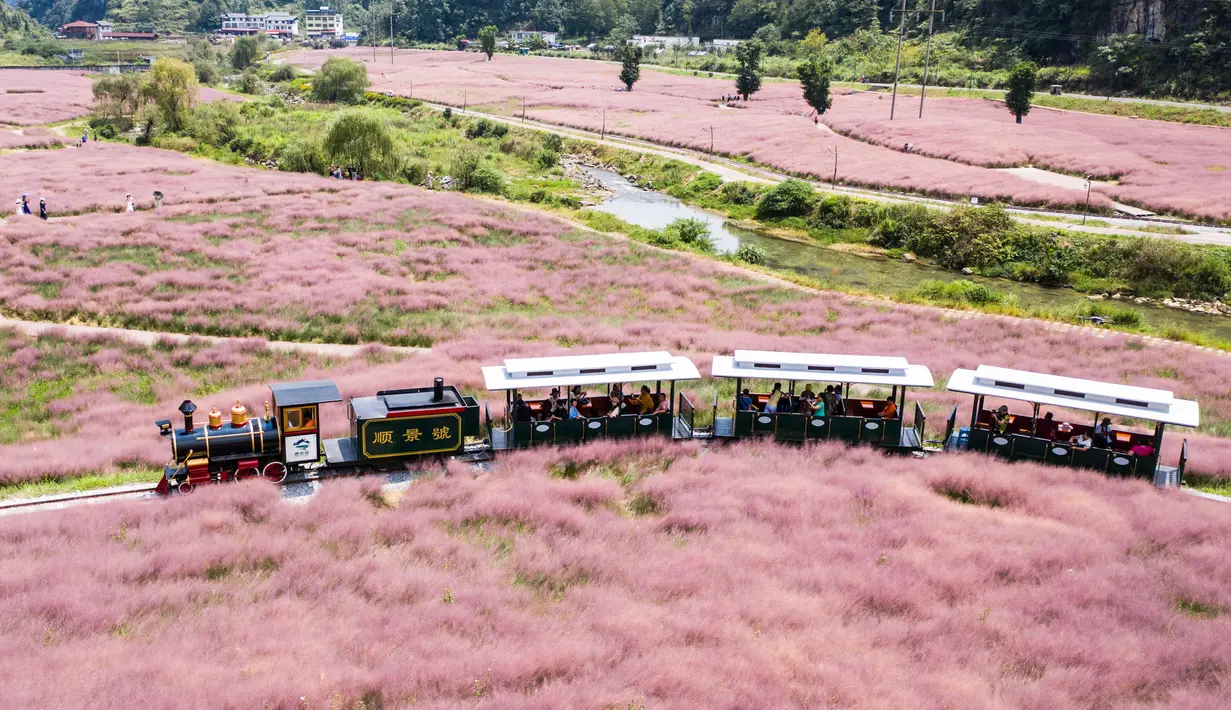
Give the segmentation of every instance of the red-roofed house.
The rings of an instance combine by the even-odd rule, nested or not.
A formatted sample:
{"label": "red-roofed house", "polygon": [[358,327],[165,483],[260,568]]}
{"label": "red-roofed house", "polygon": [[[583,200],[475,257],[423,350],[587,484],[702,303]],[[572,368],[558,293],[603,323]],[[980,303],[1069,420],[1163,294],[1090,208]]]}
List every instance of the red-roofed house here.
{"label": "red-roofed house", "polygon": [[101,31],[99,25],[95,23],[82,21],[75,21],[59,27],[59,31],[64,37],[72,39],[87,39],[94,40],[101,39]]}

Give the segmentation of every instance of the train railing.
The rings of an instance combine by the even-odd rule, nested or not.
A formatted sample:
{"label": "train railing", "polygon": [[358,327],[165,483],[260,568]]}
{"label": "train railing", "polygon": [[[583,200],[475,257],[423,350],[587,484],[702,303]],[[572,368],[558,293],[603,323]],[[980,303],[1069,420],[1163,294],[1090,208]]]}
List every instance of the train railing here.
{"label": "train railing", "polygon": [[695,420],[695,410],[694,406],[684,393],[680,392],[679,396],[678,417],[681,427],[684,431],[682,433],[683,438],[691,438],[693,433]]}
{"label": "train railing", "polygon": [[918,433],[920,446],[926,441],[926,430],[927,418],[919,402],[915,402],[914,425]]}

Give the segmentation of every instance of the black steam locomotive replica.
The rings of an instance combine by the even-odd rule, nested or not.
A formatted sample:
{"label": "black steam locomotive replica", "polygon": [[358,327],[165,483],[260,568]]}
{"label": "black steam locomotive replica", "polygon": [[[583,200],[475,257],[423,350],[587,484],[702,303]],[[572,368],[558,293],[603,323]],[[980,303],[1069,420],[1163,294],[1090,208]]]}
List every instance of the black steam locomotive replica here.
{"label": "black steam locomotive replica", "polygon": [[161,434],[172,442],[172,458],[166,465],[157,491],[188,493],[197,485],[261,477],[279,484],[292,474],[305,473],[341,474],[391,470],[428,455],[457,456],[464,455],[467,439],[480,436],[480,415],[478,402],[437,378],[431,387],[379,391],[375,396],[352,398],[347,405],[351,436],[333,439],[320,438],[319,405],[342,401],[338,388],[329,379],[270,385],[272,405],[266,400],[263,416],[249,416],[248,410],[237,400],[227,422],[216,407],[209,412],[204,426],[194,422],[195,403],[185,400],[178,408],[184,419],[183,430],[175,430],[170,419],[156,422]]}

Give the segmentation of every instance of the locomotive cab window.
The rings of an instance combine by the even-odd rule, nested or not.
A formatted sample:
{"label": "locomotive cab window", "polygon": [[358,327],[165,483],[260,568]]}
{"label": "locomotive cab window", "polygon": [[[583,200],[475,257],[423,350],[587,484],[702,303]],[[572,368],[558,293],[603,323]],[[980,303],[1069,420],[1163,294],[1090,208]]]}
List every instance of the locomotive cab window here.
{"label": "locomotive cab window", "polygon": [[316,405],[296,407],[285,408],[283,411],[284,427],[284,433],[292,433],[310,430],[315,430],[317,427],[316,416]]}

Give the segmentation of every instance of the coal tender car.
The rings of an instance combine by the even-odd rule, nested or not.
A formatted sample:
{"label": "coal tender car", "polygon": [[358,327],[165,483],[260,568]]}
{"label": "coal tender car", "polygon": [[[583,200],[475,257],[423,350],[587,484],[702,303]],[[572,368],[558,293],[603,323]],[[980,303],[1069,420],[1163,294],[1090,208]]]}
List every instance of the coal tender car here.
{"label": "coal tender car", "polygon": [[170,419],[157,422],[161,434],[172,441],[172,454],[158,488],[161,493],[188,493],[197,485],[260,477],[279,483],[293,473],[337,474],[392,470],[429,455],[446,456],[463,455],[466,438],[480,436],[478,403],[437,378],[432,387],[379,391],[375,396],[352,398],[348,405],[350,437],[323,440],[320,435],[319,405],[343,400],[334,382],[323,380],[270,385],[272,405],[266,400],[263,417],[249,417],[246,409],[238,400],[230,411],[230,420],[225,422],[217,407],[211,410],[204,426],[194,423],[195,403],[185,400],[179,408],[185,422],[182,430],[175,430]]}

